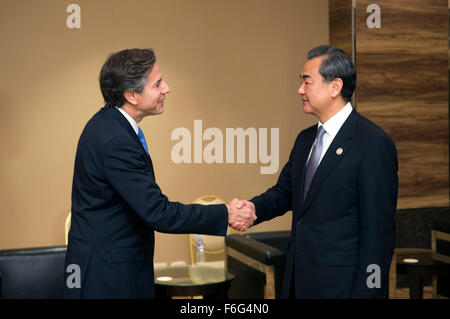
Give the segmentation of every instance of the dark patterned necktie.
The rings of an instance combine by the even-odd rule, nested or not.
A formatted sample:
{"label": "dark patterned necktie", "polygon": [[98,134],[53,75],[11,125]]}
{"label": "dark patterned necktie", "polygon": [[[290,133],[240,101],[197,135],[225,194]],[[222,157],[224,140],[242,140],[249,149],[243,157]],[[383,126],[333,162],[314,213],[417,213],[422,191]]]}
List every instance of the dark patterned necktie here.
{"label": "dark patterned necktie", "polygon": [[320,126],[317,134],[309,160],[306,166],[305,180],[303,196],[304,201],[309,190],[310,185],[315,173],[320,161],[322,151],[323,147],[323,136],[326,132],[322,126]]}

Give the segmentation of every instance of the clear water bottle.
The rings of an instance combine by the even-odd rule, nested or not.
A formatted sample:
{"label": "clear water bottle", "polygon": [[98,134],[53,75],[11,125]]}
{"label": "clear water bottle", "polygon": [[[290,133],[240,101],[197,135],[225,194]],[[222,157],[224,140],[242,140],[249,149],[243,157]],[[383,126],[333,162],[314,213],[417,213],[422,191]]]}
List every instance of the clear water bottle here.
{"label": "clear water bottle", "polygon": [[200,263],[205,262],[205,248],[202,237],[198,237],[197,241],[196,258],[196,264]]}

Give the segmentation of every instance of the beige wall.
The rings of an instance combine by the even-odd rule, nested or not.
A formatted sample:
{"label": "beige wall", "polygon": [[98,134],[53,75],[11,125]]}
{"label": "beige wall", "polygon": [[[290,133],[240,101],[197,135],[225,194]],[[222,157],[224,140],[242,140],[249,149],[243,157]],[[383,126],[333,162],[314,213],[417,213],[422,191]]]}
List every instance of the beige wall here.
{"label": "beige wall", "polygon": [[[326,0],[227,0],[104,1],[80,0],[74,1],[32,0],[2,1],[0,16],[1,59],[0,104],[2,112],[0,127],[0,203],[0,249],[64,244],[64,221],[69,211],[74,158],[78,138],[86,122],[103,104],[97,80],[102,63],[111,52],[133,47],[154,47],[164,78],[172,90],[166,101],[164,115],[144,119],[140,124],[146,136],[154,164],[158,184],[170,199],[187,203],[204,194],[215,194],[228,201],[234,197],[247,198],[262,192],[275,183],[279,173],[288,156],[297,133],[314,122],[313,118],[302,113],[297,93],[298,79],[308,48],[328,41],[328,5]],[[260,164],[174,164],[171,159],[171,149],[177,143],[169,138],[176,127],[186,127],[192,132],[195,119],[203,121],[203,128],[216,127],[225,132],[226,128],[279,128],[279,170],[274,174],[260,175]],[[188,260],[187,235],[157,234],[155,261]],[[81,6],[81,29],[68,29],[66,8],[72,2]],[[290,229],[290,214],[256,227],[251,231]]]}

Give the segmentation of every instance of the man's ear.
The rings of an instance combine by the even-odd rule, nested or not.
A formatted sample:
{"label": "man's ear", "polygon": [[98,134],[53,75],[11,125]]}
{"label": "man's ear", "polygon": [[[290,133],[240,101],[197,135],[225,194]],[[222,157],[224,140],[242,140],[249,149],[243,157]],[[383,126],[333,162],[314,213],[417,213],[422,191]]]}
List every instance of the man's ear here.
{"label": "man's ear", "polygon": [[343,87],[343,82],[341,78],[335,78],[330,84],[330,93],[333,98],[337,97],[341,92]]}
{"label": "man's ear", "polygon": [[124,97],[126,101],[132,105],[136,105],[137,103],[136,96],[136,92],[132,91],[125,91],[124,93]]}

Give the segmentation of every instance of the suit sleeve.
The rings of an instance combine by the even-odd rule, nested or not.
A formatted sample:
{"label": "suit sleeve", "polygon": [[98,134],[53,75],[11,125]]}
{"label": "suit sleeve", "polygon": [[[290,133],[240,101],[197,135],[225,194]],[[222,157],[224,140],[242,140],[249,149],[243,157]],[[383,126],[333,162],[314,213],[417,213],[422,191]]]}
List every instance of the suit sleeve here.
{"label": "suit sleeve", "polygon": [[[292,209],[292,185],[291,181],[292,159],[295,147],[292,150],[288,161],[283,168],[275,185],[262,194],[250,200],[255,206],[257,218],[255,225],[281,215]],[[298,136],[294,145],[297,145],[299,138]]]}
{"label": "suit sleeve", "polygon": [[187,205],[176,202],[171,202],[161,191],[145,162],[145,155],[135,142],[130,142],[129,136],[116,136],[105,147],[103,163],[106,178],[115,190],[140,218],[157,231],[169,233],[193,233],[225,236],[228,224],[228,212],[225,205],[199,205],[195,204]]}
{"label": "suit sleeve", "polygon": [[358,180],[360,211],[360,233],[359,258],[355,280],[353,285],[352,298],[382,298],[386,296],[388,285],[389,270],[395,244],[395,213],[397,201],[398,183],[397,169],[398,171],[397,153],[394,143],[387,135],[382,138],[373,140],[367,148],[361,163]]}

